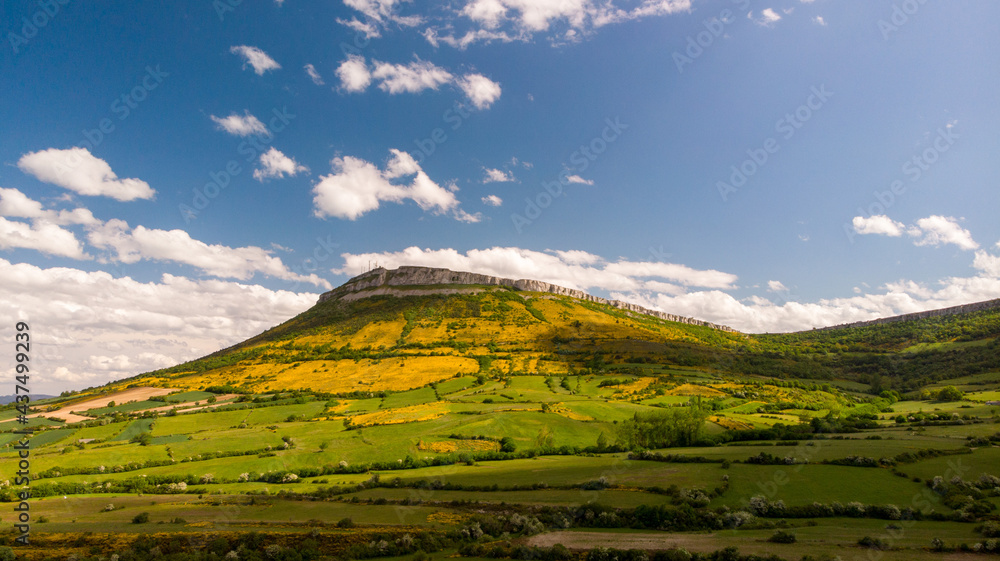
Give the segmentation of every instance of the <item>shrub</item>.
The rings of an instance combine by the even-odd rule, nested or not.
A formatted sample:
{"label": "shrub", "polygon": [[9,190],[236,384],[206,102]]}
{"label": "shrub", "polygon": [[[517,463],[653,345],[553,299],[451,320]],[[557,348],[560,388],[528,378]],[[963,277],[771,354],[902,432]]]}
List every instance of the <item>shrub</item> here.
{"label": "shrub", "polygon": [[786,531],[778,531],[768,538],[768,541],[774,543],[796,543],[797,539],[794,533]]}
{"label": "shrub", "polygon": [[150,518],[148,512],[144,512],[135,516],[132,520],[132,524],[143,524],[148,523]]}
{"label": "shrub", "polygon": [[874,538],[870,536],[866,536],[858,540],[858,545],[872,549],[883,550],[888,549],[888,543],[883,540],[878,538]]}

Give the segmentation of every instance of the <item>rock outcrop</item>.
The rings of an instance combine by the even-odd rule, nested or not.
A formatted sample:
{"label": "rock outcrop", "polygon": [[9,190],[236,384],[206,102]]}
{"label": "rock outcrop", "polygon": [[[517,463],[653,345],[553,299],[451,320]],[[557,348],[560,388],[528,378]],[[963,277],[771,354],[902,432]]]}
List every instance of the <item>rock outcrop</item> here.
{"label": "rock outcrop", "polygon": [[823,330],[840,329],[884,324],[907,321],[911,321],[933,317],[969,313],[1000,308],[1000,299],[995,299],[986,301],[951,307],[907,314],[871,320],[855,322],[822,328]]}
{"label": "rock outcrop", "polygon": [[[473,288],[466,290],[454,285],[473,285],[504,286],[528,292],[549,293],[612,306],[620,309],[669,321],[708,327],[729,332],[737,332],[730,327],[649,309],[631,303],[597,297],[584,292],[536,280],[524,279],[515,280],[468,272],[458,272],[440,268],[403,266],[392,270],[380,267],[353,278],[341,286],[320,296],[319,303],[332,299],[352,300],[379,295],[393,294],[398,296],[445,293],[472,292],[479,291]],[[407,287],[397,289],[391,287]]]}

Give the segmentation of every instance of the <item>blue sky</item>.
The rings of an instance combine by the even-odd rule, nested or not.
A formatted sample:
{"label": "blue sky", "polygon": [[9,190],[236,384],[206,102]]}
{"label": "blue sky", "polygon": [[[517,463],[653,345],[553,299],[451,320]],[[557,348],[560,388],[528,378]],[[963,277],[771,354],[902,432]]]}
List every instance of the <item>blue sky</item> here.
{"label": "blue sky", "polygon": [[318,294],[365,270],[371,260],[390,267],[417,264],[544,280],[754,332],[797,330],[1000,297],[999,136],[1000,7],[982,2],[743,0],[456,0],[436,3],[387,0],[135,3],[116,0],[94,4],[52,1],[4,4],[0,117],[0,304],[5,318],[31,321],[44,386],[49,392],[89,385],[190,359],[251,336],[311,306]]}

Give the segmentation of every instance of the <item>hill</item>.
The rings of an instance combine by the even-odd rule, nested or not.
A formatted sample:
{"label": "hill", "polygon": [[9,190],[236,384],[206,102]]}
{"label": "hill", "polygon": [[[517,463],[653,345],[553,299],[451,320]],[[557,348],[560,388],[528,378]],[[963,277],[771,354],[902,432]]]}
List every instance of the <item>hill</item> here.
{"label": "hill", "polygon": [[[313,308],[245,342],[182,365],[32,403],[31,411],[0,406],[0,461],[15,466],[20,412],[31,429],[32,515],[48,519],[27,559],[116,552],[146,560],[177,552],[244,558],[267,545],[277,559],[426,559],[425,551],[470,558],[535,558],[555,561],[621,559],[692,559],[667,551],[680,545],[709,559],[753,559],[727,551],[798,559],[873,545],[889,559],[938,559],[930,549],[987,539],[999,498],[1000,311],[996,307],[800,333],[750,335],[690,318],[680,318],[544,283],[422,268],[371,271],[322,296]],[[601,552],[624,542],[659,554]],[[0,483],[0,500],[13,501],[17,487]],[[905,540],[886,528],[907,523]]]}

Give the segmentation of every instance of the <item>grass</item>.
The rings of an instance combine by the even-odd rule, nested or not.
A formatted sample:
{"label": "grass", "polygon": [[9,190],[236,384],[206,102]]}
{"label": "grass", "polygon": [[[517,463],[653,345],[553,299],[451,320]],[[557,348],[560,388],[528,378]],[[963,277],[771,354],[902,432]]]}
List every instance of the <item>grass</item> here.
{"label": "grass", "polygon": [[139,419],[131,423],[120,433],[116,436],[110,439],[112,441],[127,441],[134,437],[147,432],[151,432],[153,423],[153,419]]}

